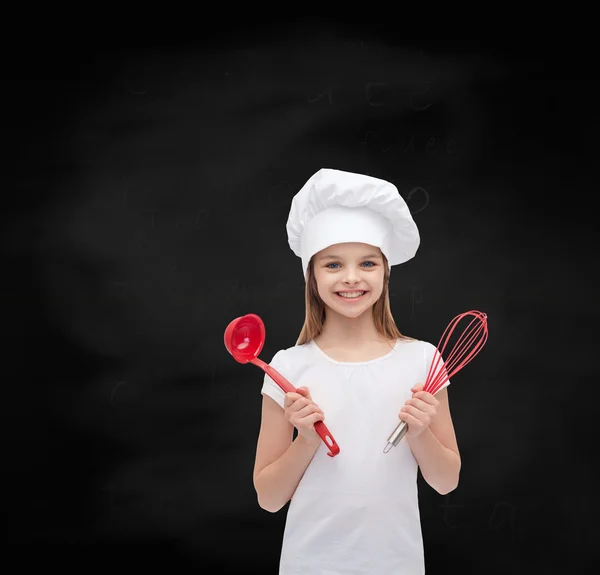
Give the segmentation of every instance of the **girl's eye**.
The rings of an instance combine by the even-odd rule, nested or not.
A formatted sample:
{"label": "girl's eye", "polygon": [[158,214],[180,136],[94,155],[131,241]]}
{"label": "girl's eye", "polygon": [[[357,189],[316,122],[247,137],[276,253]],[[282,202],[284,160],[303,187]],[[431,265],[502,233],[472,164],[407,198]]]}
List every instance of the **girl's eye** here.
{"label": "girl's eye", "polygon": [[[329,266],[335,265],[339,265],[339,264],[334,262],[334,263],[327,264],[326,267],[330,269],[334,269],[329,267]],[[362,262],[364,263],[373,264],[370,266],[367,267],[371,267],[375,266],[375,263],[370,261],[365,261],[367,262]]]}

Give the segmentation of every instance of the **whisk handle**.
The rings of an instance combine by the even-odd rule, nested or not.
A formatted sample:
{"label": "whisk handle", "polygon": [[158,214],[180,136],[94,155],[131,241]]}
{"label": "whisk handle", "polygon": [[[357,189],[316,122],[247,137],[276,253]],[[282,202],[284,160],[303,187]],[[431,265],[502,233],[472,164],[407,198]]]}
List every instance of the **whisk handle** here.
{"label": "whisk handle", "polygon": [[406,421],[401,421],[396,427],[392,433],[387,440],[387,444],[384,450],[384,453],[387,453],[392,447],[396,447],[402,439],[407,431],[408,427]]}
{"label": "whisk handle", "polygon": [[[408,424],[404,421],[400,421],[394,430],[387,439],[387,443],[385,448],[383,452],[386,453],[393,447],[396,447],[400,442],[408,430]],[[438,392],[435,390],[434,395]]]}

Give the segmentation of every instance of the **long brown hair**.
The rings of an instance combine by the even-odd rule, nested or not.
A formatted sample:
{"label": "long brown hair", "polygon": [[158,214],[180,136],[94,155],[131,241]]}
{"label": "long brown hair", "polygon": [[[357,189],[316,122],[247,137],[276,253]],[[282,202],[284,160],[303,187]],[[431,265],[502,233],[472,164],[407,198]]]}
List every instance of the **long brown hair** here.
{"label": "long brown hair", "polygon": [[[296,345],[301,345],[309,342],[322,332],[326,314],[325,305],[318,292],[317,284],[313,268],[314,255],[308,265],[305,292],[305,320]],[[402,334],[398,328],[391,312],[389,297],[389,266],[387,258],[382,254],[384,265],[384,271],[383,290],[381,296],[373,306],[373,317],[375,326],[378,332],[388,339],[394,339],[413,340],[413,338]]]}

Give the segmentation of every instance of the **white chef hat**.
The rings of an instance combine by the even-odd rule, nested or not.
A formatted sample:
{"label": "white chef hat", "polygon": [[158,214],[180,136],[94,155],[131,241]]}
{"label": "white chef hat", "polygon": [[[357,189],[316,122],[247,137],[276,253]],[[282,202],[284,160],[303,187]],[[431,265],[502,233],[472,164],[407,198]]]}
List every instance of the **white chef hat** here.
{"label": "white chef hat", "polygon": [[403,263],[415,256],[420,242],[419,232],[406,203],[394,185],[384,180],[369,176],[332,169],[324,168],[316,172],[293,198],[286,227],[289,244],[295,255],[301,258],[305,279],[311,256],[333,244],[349,242],[359,242],[379,247],[387,259],[390,266]]}

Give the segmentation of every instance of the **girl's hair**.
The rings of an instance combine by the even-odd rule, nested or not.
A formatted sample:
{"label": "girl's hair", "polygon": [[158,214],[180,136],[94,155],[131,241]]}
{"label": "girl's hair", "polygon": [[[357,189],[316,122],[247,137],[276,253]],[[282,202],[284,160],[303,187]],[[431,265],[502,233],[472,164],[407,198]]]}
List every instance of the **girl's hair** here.
{"label": "girl's hair", "polygon": [[[305,321],[298,339],[295,345],[301,345],[309,342],[322,332],[326,314],[325,305],[318,292],[317,284],[313,268],[313,256],[308,265],[305,292]],[[394,339],[413,340],[413,338],[403,335],[397,327],[391,311],[389,297],[389,267],[387,258],[382,254],[384,265],[384,271],[383,290],[381,296],[373,306],[373,317],[376,329],[388,339]]]}

